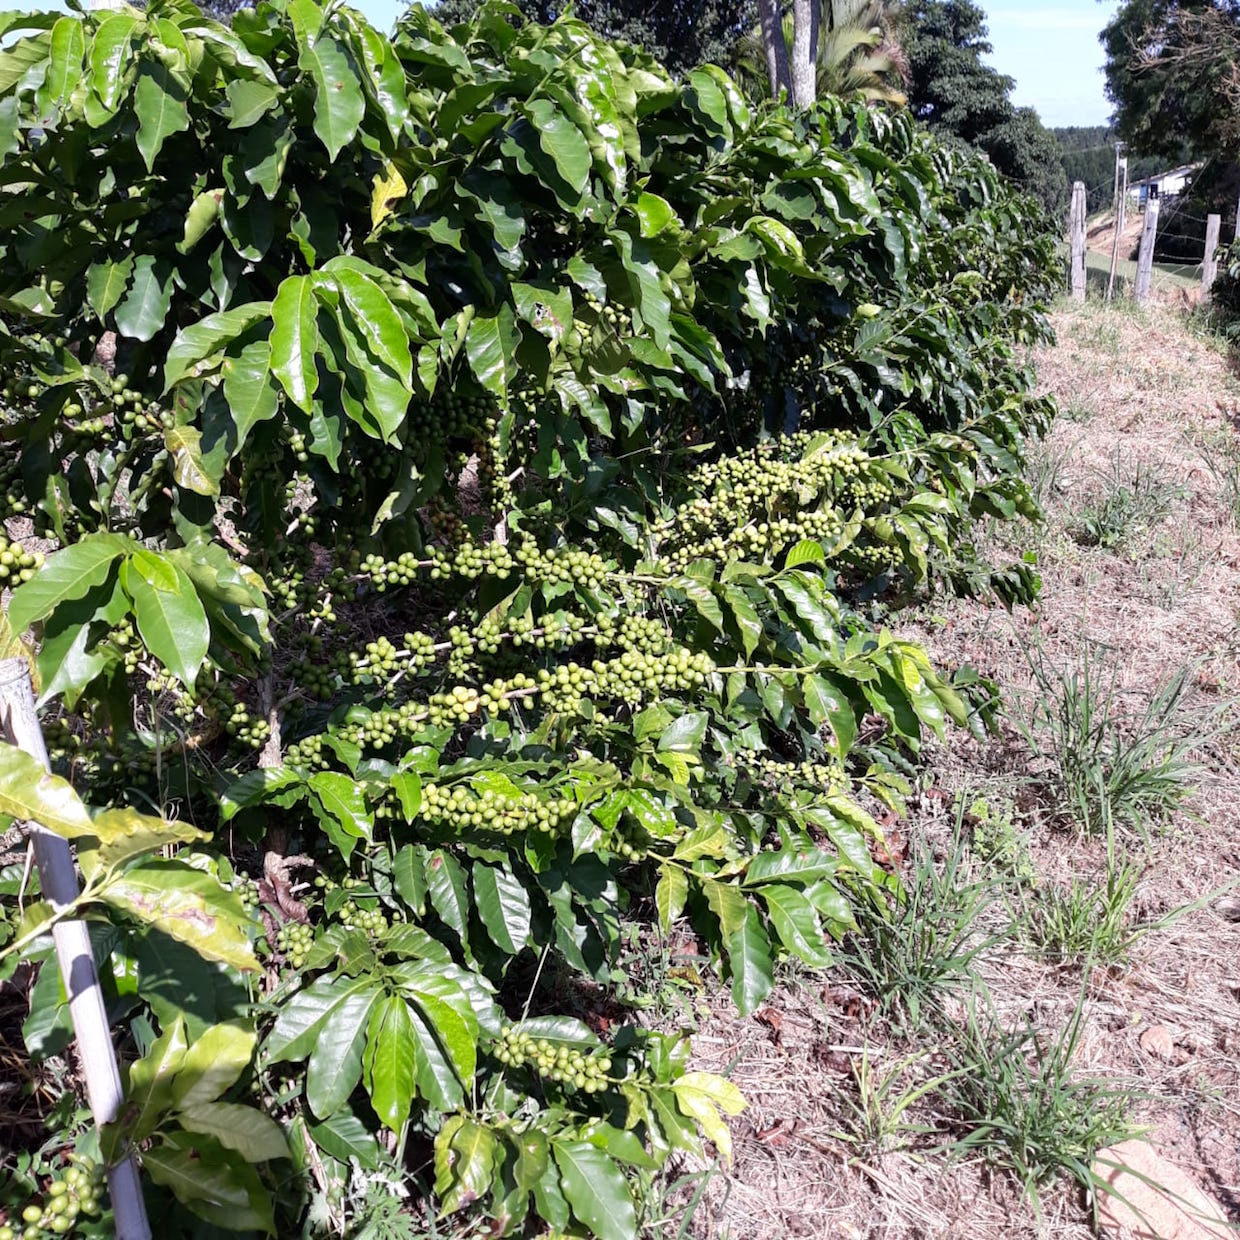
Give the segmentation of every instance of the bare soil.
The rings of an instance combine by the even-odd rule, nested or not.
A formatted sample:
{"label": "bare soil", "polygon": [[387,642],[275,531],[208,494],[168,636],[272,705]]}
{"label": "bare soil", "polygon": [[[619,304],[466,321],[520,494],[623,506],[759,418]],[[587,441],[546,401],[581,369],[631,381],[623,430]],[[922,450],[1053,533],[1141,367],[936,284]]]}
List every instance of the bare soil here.
{"label": "bare soil", "polygon": [[[1182,726],[1214,733],[1197,752],[1203,774],[1180,811],[1123,843],[1140,874],[1129,923],[1147,925],[1192,905],[1140,939],[1120,965],[1085,969],[1038,954],[1020,935],[1007,935],[977,966],[1005,1027],[1031,1022],[1049,1039],[1062,1033],[1084,994],[1083,1029],[1073,1060],[1080,1072],[1128,1083],[1137,1094],[1130,1113],[1156,1151],[1185,1172],[1235,1227],[1240,1227],[1240,919],[1240,902],[1221,893],[1240,880],[1240,633],[1240,514],[1220,472],[1240,421],[1240,387],[1225,349],[1169,306],[1105,308],[1092,303],[1056,312],[1057,344],[1036,356],[1041,384],[1058,398],[1061,414],[1047,440],[1032,449],[1030,477],[1047,510],[1044,527],[996,528],[990,536],[996,560],[1036,548],[1044,584],[1039,607],[1009,615],[997,606],[938,597],[902,626],[945,666],[972,665],[1001,683],[1006,713],[998,735],[980,743],[959,731],[928,752],[925,775],[893,837],[943,854],[962,820],[955,807],[980,795],[1011,813],[1041,885],[1102,878],[1105,848],[1047,813],[1029,789],[1035,760],[1015,723],[1034,701],[1028,649],[1059,670],[1079,668],[1085,652],[1115,672],[1117,717],[1134,719],[1177,668],[1191,667]],[[943,1150],[966,1131],[933,1090],[910,1103],[910,1093],[944,1069],[943,1047],[928,1035],[903,1036],[842,966],[821,974],[788,970],[768,1004],[751,1018],[737,1019],[726,995],[707,987],[660,1022],[694,1030],[695,1067],[730,1074],[750,1103],[733,1123],[734,1164],[711,1172],[684,1234],[707,1240],[780,1240],[791,1237],[903,1240],[1034,1238],[1077,1240],[1097,1233],[1090,1196],[1065,1175],[1042,1186],[1036,1206],[1009,1172],[975,1156],[951,1158]],[[1158,500],[1151,518],[1110,548],[1081,545],[1081,515],[1121,485]],[[986,913],[988,927],[1019,909],[999,904]],[[686,1204],[701,1179],[675,1190]],[[656,1234],[678,1235],[679,1221]]]}

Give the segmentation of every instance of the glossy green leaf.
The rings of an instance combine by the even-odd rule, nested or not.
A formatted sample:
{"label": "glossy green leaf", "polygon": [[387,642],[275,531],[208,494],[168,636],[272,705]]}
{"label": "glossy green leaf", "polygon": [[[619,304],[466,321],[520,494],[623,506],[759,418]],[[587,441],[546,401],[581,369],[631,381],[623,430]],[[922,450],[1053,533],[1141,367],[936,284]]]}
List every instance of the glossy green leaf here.
{"label": "glossy green leaf", "polygon": [[139,632],[148,650],[175,676],[188,686],[192,686],[203,668],[210,640],[210,630],[205,610],[192,582],[185,572],[166,557],[144,549],[134,551],[122,564],[120,574],[121,584],[132,601]]}
{"label": "glossy green leaf", "polygon": [[319,339],[316,322],[317,306],[311,276],[290,276],[281,283],[271,307],[272,327],[270,339],[272,371],[291,400],[304,411],[309,413],[319,383],[315,357]]}
{"label": "glossy green leaf", "polygon": [[95,31],[89,56],[92,87],[103,106],[109,112],[114,110],[126,85],[124,67],[131,53],[132,36],[138,24],[136,17],[126,13],[112,13],[105,16]]}
{"label": "glossy green leaf", "polygon": [[89,304],[101,321],[118,303],[124,294],[134,270],[135,257],[131,254],[118,261],[103,261],[92,263],[87,272],[87,296]]}
{"label": "glossy green leaf", "polygon": [[76,17],[61,17],[52,28],[49,45],[47,74],[37,95],[39,112],[47,116],[57,107],[63,104],[81,79],[83,72],[83,60],[86,48],[82,21]]}
{"label": "glossy green leaf", "polygon": [[552,1154],[560,1171],[562,1191],[578,1221],[602,1240],[635,1240],[637,1233],[636,1215],[625,1178],[618,1165],[601,1150],[583,1141],[553,1139]]}
{"label": "glossy green leaf", "polygon": [[63,603],[85,597],[92,590],[106,581],[117,558],[131,550],[133,545],[128,539],[112,534],[91,534],[70,546],[51,554],[35,576],[14,591],[7,610],[8,622],[15,632],[22,632],[32,624],[53,614]]}
{"label": "glossy green leaf", "polygon": [[254,425],[275,416],[278,409],[279,394],[271,379],[271,346],[267,340],[249,343],[238,355],[226,357],[221,364],[223,379],[223,391],[236,427],[237,437],[236,452],[240,450]]}
{"label": "glossy green leaf", "polygon": [[182,82],[161,63],[144,62],[138,74],[133,97],[134,109],[139,121],[136,143],[149,171],[153,169],[155,161],[168,137],[189,129],[189,116],[186,104],[187,92]]}
{"label": "glossy green leaf", "polygon": [[326,148],[333,162],[344,146],[351,142],[365,113],[365,102],[354,67],[341,43],[331,36],[321,34],[301,46],[299,67],[311,75],[315,85],[314,130]]}
{"label": "glossy green leaf", "polygon": [[468,940],[469,903],[464,873],[457,859],[445,850],[437,849],[428,854],[425,866],[427,884],[432,905],[439,916],[449,928],[455,932],[465,945]]}
{"label": "glossy green leaf", "polygon": [[832,958],[825,945],[823,930],[814,907],[802,892],[789,885],[771,882],[760,889],[772,925],[784,946],[812,967],[825,968],[831,964]]}
{"label": "glossy green leaf", "polygon": [[238,336],[271,314],[273,303],[258,301],[208,316],[192,326],[181,330],[176,335],[165,359],[164,383],[166,392],[184,378],[196,376],[214,356],[220,354]]}
{"label": "glossy green leaf", "polygon": [[767,996],[773,987],[773,967],[768,939],[756,910],[746,903],[746,913],[742,925],[727,937],[725,947],[732,980],[731,991],[734,1003],[740,1015],[749,1015]]}
{"label": "glossy green leaf", "polygon": [[344,1107],[361,1079],[364,1049],[371,1010],[380,997],[378,990],[364,990],[347,997],[332,1009],[323,1025],[309,1058],[306,1077],[306,1097],[312,1112],[321,1119],[326,1119]]}
{"label": "glossy green leaf", "polygon": [[173,289],[172,269],[151,255],[143,254],[136,258],[128,292],[114,309],[114,320],[120,334],[145,342],[153,339],[164,327],[171,304]]}
{"label": "glossy green leaf", "polygon": [[41,762],[15,745],[0,741],[0,812],[18,820],[35,822],[63,837],[70,838],[93,834],[93,826],[88,811],[71,785],[64,779],[45,770]]}
{"label": "glossy green leaf", "polygon": [[251,1064],[258,1039],[253,1027],[249,1022],[235,1021],[213,1025],[192,1042],[178,1068],[173,1088],[173,1098],[179,1107],[188,1107],[216,1101],[228,1089],[237,1082]]}
{"label": "glossy green leaf", "polygon": [[688,881],[684,872],[680,867],[664,863],[660,868],[660,877],[656,887],[655,898],[660,927],[666,935],[683,911],[688,893]]}
{"label": "glossy green leaf", "polygon": [[590,146],[580,129],[550,99],[534,98],[525,103],[524,112],[537,132],[541,147],[550,158],[560,176],[576,193],[581,194],[587,186],[592,165]]}
{"label": "glossy green leaf", "polygon": [[254,1107],[237,1103],[211,1102],[183,1106],[178,1113],[179,1122],[188,1131],[213,1136],[224,1148],[236,1151],[248,1162],[255,1163],[289,1157],[288,1143],[279,1125],[272,1119]]}
{"label": "glossy green leaf", "polygon": [[263,1049],[271,1062],[305,1059],[313,1050],[332,1011],[351,996],[374,988],[373,978],[356,978],[321,976],[280,1005],[275,1023]]}
{"label": "glossy green leaf", "polygon": [[415,1032],[404,1000],[398,996],[389,996],[375,1004],[369,1016],[364,1062],[364,1079],[375,1113],[386,1127],[398,1133],[409,1115],[414,1095],[417,1065],[415,1057]]}
{"label": "glossy green leaf", "polygon": [[471,871],[476,908],[490,937],[497,947],[511,956],[517,954],[529,939],[531,921],[531,907],[528,893],[520,881],[508,870],[498,867],[476,864]]}
{"label": "glossy green leaf", "polygon": [[351,778],[337,772],[326,771],[315,774],[308,781],[309,786],[325,809],[349,836],[360,839],[369,839],[373,823],[362,788]]}
{"label": "glossy green leaf", "polygon": [[140,1140],[151,1134],[175,1103],[175,1081],[185,1059],[187,1044],[184,1022],[178,1018],[156,1040],[146,1054],[132,1064],[129,1070],[126,1097],[127,1114],[124,1127],[132,1140]]}
{"label": "glossy green leaf", "polygon": [[499,399],[502,405],[507,406],[509,389],[517,374],[516,351],[520,336],[511,307],[505,304],[496,317],[474,318],[468,326],[466,337],[466,353],[473,373],[484,387]]}

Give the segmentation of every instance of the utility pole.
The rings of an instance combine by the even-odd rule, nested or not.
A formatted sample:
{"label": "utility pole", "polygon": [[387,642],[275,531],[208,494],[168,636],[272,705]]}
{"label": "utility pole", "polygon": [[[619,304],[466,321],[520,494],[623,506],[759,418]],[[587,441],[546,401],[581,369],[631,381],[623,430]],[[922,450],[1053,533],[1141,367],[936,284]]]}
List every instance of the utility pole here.
{"label": "utility pole", "polygon": [[1117,269],[1122,233],[1126,223],[1126,208],[1128,192],[1128,160],[1125,153],[1126,143],[1116,141],[1116,159],[1114,184],[1115,194],[1113,215],[1114,225],[1113,246],[1105,300],[1111,302]]}

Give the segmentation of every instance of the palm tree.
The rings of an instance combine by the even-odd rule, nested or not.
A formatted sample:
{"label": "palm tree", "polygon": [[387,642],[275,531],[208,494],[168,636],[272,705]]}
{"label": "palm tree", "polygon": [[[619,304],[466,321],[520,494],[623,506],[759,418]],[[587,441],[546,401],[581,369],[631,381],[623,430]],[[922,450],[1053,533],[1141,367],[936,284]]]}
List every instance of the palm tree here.
{"label": "palm tree", "polygon": [[[817,95],[850,95],[860,92],[868,101],[904,104],[908,65],[893,28],[884,0],[818,0],[815,58]],[[737,72],[748,93],[755,98],[770,97],[772,93],[766,46],[760,26],[742,37],[737,46]],[[793,44],[793,20],[790,8],[782,17],[784,41],[789,50]]]}

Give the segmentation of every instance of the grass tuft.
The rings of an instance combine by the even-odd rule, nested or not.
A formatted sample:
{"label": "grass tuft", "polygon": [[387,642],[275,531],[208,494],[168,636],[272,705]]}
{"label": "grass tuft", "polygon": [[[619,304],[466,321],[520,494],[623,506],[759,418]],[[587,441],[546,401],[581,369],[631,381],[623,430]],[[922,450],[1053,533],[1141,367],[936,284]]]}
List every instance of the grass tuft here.
{"label": "grass tuft", "polygon": [[1073,1063],[1084,1025],[1084,987],[1064,1029],[1051,1038],[1030,1025],[1015,1031],[1005,1030],[990,1009],[979,1012],[976,1000],[948,1053],[954,1069],[943,1094],[949,1112],[957,1116],[961,1135],[944,1149],[953,1158],[960,1159],[979,1154],[992,1164],[1012,1171],[1037,1210],[1041,1188],[1065,1173],[1088,1191],[1104,1187],[1092,1168],[1097,1151],[1135,1134],[1128,1116],[1136,1095],[1122,1083],[1081,1074]]}
{"label": "grass tuft", "polygon": [[1139,718],[1124,720],[1118,699],[1116,667],[1085,650],[1078,667],[1066,671],[1052,665],[1037,648],[1025,650],[1034,679],[1034,698],[1027,716],[1016,720],[1031,750],[1045,761],[1046,770],[1041,780],[1050,795],[1053,813],[1088,835],[1101,835],[1111,824],[1133,828],[1144,833],[1149,825],[1163,820],[1191,793],[1203,769],[1191,755],[1213,738],[1215,727],[1191,724],[1184,709],[1195,667],[1187,664],[1156,689]]}

